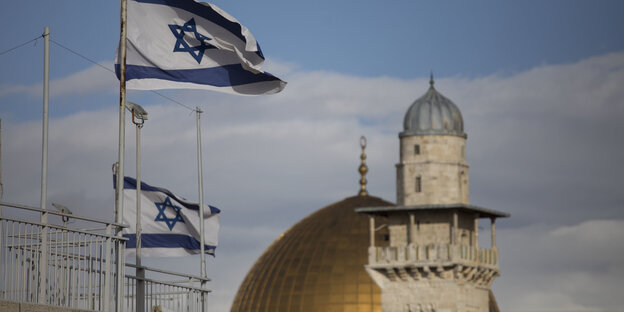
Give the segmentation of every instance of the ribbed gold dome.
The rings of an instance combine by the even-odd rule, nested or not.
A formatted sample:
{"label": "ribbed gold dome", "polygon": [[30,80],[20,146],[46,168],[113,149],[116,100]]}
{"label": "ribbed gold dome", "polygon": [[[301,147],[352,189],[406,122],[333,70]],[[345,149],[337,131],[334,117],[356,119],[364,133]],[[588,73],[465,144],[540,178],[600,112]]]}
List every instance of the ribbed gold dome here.
{"label": "ribbed gold dome", "polygon": [[[388,206],[394,204],[372,196],[354,196],[328,206],[319,210],[297,223],[278,238],[255,263],[243,281],[234,300],[231,311],[274,312],[320,311],[325,312],[381,312],[380,288],[370,279],[363,266],[368,262],[367,252],[369,245],[369,223],[368,216],[355,214],[354,209],[358,207],[377,206]],[[387,228],[376,233],[376,246],[383,246]],[[383,220],[376,220],[374,224],[385,224]]]}

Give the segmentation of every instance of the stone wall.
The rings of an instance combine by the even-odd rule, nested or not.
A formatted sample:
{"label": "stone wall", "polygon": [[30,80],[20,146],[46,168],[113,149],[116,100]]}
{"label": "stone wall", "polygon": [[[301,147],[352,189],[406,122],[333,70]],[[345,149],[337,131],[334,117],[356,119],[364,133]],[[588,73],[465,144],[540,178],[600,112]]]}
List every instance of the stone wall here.
{"label": "stone wall", "polygon": [[[469,192],[468,165],[465,159],[465,138],[447,135],[428,135],[426,136],[409,136],[401,138],[400,162],[397,166],[397,205],[404,205],[444,204],[469,203]],[[417,180],[419,176],[420,187]]]}
{"label": "stone wall", "polygon": [[[453,219],[453,212],[429,211],[420,211],[418,212],[412,212],[414,219],[414,224],[412,228],[409,227],[410,223],[409,216],[407,212],[400,214],[399,213],[393,214],[388,218],[388,226],[390,242],[390,246],[397,246],[406,245],[410,243],[418,245],[432,245],[448,244],[452,243],[451,239]],[[458,214],[458,231],[457,236],[458,244],[470,246],[475,246],[475,239],[474,222],[476,215],[459,211]]]}
{"label": "stone wall", "polygon": [[477,286],[471,283],[459,283],[455,280],[446,280],[437,278],[415,281],[403,281],[390,283],[386,283],[386,287],[382,290],[382,308],[384,312],[489,312],[490,301],[489,288]]}

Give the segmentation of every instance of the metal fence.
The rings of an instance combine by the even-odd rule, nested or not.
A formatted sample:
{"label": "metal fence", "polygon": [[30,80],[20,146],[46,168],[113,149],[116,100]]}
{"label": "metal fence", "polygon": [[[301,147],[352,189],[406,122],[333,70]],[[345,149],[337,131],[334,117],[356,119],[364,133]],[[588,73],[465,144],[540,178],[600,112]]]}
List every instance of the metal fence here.
{"label": "metal fence", "polygon": [[[140,267],[130,264],[126,264],[126,268],[133,268],[143,270],[145,273],[136,275],[128,274],[125,275],[125,302],[124,306],[126,311],[139,311],[142,309],[137,309],[137,284],[145,290],[143,309],[145,311],[154,311],[158,306],[162,312],[176,311],[177,312],[185,312],[206,311],[206,303],[207,295],[210,291],[205,286],[209,279],[196,276],[157,269],[145,267]],[[137,277],[142,274],[145,277]]]}
{"label": "metal fence", "polygon": [[40,216],[57,215],[66,220],[78,220],[91,227],[86,229],[71,229],[64,225],[58,225],[26,219],[21,217],[15,218],[0,215],[0,300],[34,303],[98,311],[112,311],[115,306],[116,276],[121,266],[117,265],[117,250],[123,251],[124,239],[115,235],[123,226],[114,223],[87,218],[31,207],[1,202],[0,208],[17,209],[17,215],[23,215],[29,212]]}
{"label": "metal fence", "polygon": [[[124,253],[125,239],[118,235],[124,225],[21,205],[0,202],[0,300],[41,304],[95,311],[151,311],[158,306],[162,312],[172,311],[183,312],[206,311],[206,301],[209,290],[205,287],[209,279],[196,276],[123,263],[124,256],[118,257],[118,252]],[[62,217],[63,225],[37,221],[42,219],[47,221],[47,215],[56,215]],[[143,290],[144,303],[137,308],[137,283]],[[80,229],[68,228],[67,223],[74,221],[86,226]],[[11,217],[2,214],[3,208],[12,210]],[[137,269],[141,274],[126,274]],[[117,272],[121,272],[123,279],[118,278]]]}

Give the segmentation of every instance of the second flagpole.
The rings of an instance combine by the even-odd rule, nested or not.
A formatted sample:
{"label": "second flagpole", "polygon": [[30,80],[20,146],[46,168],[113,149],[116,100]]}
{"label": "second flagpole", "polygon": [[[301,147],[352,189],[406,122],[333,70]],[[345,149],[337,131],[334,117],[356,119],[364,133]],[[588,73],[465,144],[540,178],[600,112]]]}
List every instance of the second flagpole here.
{"label": "second flagpole", "polygon": [[[204,231],[204,215],[203,192],[203,176],[202,161],[201,138],[200,115],[203,111],[197,106],[195,112],[196,112],[197,130],[197,148],[198,170],[198,182],[199,204],[199,216],[200,220],[199,224],[200,232],[200,270],[202,278],[207,278],[206,273]],[[205,311],[205,299],[203,293],[202,294],[201,302],[202,306],[202,311]],[[203,287],[205,282],[202,280],[202,289]]]}
{"label": "second flagpole", "polygon": [[[126,64],[127,12],[127,0],[120,0],[120,18],[121,22],[120,29],[120,46],[119,53],[120,75],[119,132],[118,160],[116,174],[116,184],[117,188],[115,193],[116,197],[115,202],[115,220],[117,224],[123,224],[123,200],[124,178],[125,130],[125,118],[126,84],[125,78],[126,74]],[[124,260],[124,244],[120,242],[116,244],[116,286],[117,284],[115,299],[116,306],[114,311],[123,312],[123,296]],[[118,228],[116,233],[120,238],[122,235],[121,228]]]}

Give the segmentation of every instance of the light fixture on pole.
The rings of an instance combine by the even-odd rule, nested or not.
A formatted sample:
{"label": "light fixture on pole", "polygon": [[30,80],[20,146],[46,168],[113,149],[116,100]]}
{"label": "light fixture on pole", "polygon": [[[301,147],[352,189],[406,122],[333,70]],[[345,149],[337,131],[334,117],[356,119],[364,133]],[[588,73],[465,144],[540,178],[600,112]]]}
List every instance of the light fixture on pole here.
{"label": "light fixture on pole", "polygon": [[[52,205],[55,208],[60,212],[64,214],[69,214],[69,215],[73,214],[66,206],[56,203],[53,202]],[[61,218],[63,222],[65,227],[67,226],[67,222],[69,221],[69,217],[65,216],[61,216]]]}
{"label": "light fixture on pole", "polygon": [[[63,260],[64,264],[62,265],[68,266],[67,259],[69,259],[68,248],[69,244],[68,235],[68,230],[63,230],[62,233],[62,241],[63,243],[62,254],[65,260]],[[61,213],[69,215],[74,214],[66,206],[56,203],[52,202],[52,206],[61,212]],[[65,216],[61,216],[61,218],[63,222],[63,225],[66,229],[69,219],[69,217]]]}
{"label": "light fixture on pole", "polygon": [[[142,125],[147,118],[148,113],[139,105],[135,103],[128,101],[126,101],[126,107],[132,114],[132,122],[136,125]],[[140,119],[140,122],[136,121],[136,119]]]}
{"label": "light fixture on pole", "polygon": [[137,297],[136,304],[136,311],[145,311],[145,286],[144,282],[145,274],[141,262],[141,234],[142,230],[141,223],[141,208],[140,203],[141,193],[141,167],[140,160],[141,156],[140,141],[140,130],[147,119],[147,112],[139,105],[133,102],[125,101],[126,108],[132,113],[132,121],[136,128],[136,237],[136,244],[135,248],[136,254],[136,258],[135,263],[137,267],[136,272],[137,277],[136,292]]}

